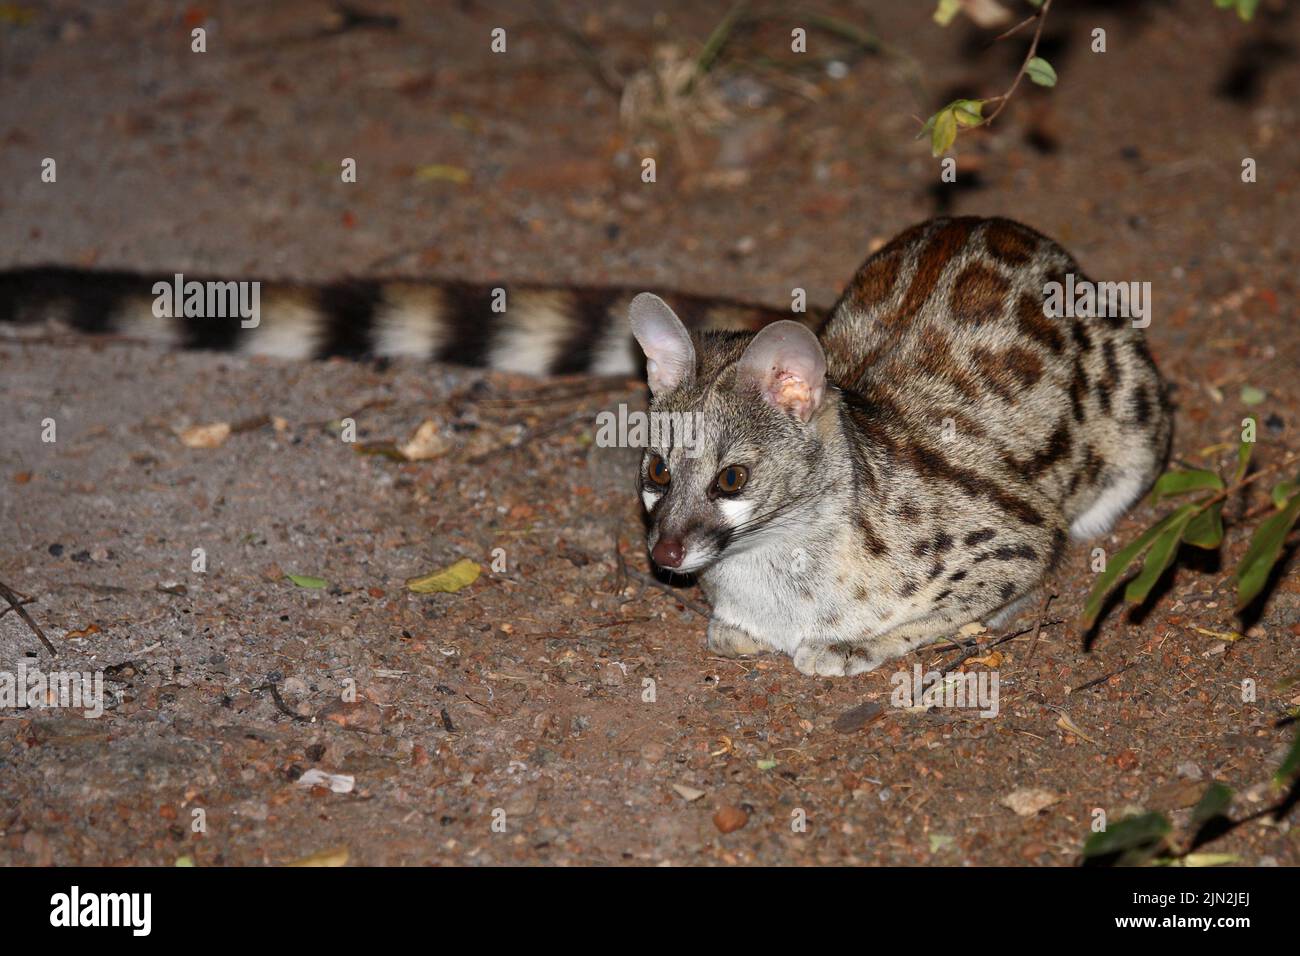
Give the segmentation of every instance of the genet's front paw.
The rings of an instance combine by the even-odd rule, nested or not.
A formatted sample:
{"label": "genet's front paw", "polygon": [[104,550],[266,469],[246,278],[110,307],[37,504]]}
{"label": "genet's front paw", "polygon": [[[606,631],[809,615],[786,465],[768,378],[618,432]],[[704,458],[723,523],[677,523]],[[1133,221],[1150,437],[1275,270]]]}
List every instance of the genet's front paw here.
{"label": "genet's front paw", "polygon": [[850,676],[872,670],[883,662],[864,649],[845,644],[825,645],[802,644],[798,647],[793,656],[793,662],[797,670],[809,676]]}
{"label": "genet's front paw", "polygon": [[734,657],[756,654],[766,649],[765,645],[760,644],[744,631],[730,625],[721,622],[715,618],[711,618],[708,626],[707,637],[708,649],[719,656]]}

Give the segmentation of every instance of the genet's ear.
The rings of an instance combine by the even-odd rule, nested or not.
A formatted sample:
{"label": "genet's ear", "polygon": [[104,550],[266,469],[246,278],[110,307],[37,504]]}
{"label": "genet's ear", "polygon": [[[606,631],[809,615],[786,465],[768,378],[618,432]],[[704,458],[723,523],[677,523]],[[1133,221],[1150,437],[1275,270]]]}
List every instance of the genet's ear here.
{"label": "genet's ear", "polygon": [[760,392],[769,403],[807,423],[823,400],[825,392],[826,361],[818,338],[806,327],[791,320],[780,320],[763,328],[747,347],[737,365],[740,376],[747,376],[758,385]]}
{"label": "genet's ear", "polygon": [[650,293],[641,293],[632,300],[629,309],[629,318],[633,334],[646,356],[647,379],[652,395],[657,396],[672,390],[692,378],[694,374],[696,355],[691,338],[683,323],[662,299]]}

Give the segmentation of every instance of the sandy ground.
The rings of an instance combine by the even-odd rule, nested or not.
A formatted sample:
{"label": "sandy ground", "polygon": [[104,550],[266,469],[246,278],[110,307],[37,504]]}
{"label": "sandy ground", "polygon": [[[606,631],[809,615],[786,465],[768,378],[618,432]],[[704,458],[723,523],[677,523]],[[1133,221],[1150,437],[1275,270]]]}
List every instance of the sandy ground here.
{"label": "sandy ground", "polygon": [[[1228,644],[1205,632],[1236,631],[1229,571],[1245,549],[1246,531],[1230,530],[1221,567],[1185,559],[1146,614],[1115,607],[1090,643],[1075,621],[1092,580],[1086,547],[1072,549],[1031,660],[1028,634],[998,647],[1001,693],[999,714],[891,708],[889,672],[837,680],[805,678],[783,657],[730,662],[708,656],[699,591],[650,588],[633,481],[636,453],[593,447],[595,413],[645,398],[637,383],[552,383],[420,364],[283,363],[61,340],[0,345],[0,581],[36,599],[25,607],[58,647],[60,669],[104,672],[108,709],[96,720],[65,710],[0,710],[0,864],[273,864],[344,846],[352,863],[723,863],[1068,864],[1076,860],[1096,810],[1165,809],[1180,828],[1210,778],[1231,785],[1239,818],[1279,799],[1268,782],[1294,729],[1281,727],[1298,658],[1300,595],[1293,562],[1244,638]],[[914,120],[958,94],[1000,92],[1025,48],[929,21],[929,3],[822,3],[818,9],[875,31],[920,63],[921,98],[909,69],[813,30],[811,52],[846,68],[800,60],[789,52],[789,16],[745,33],[724,51],[713,86],[720,113],[704,128],[629,127],[588,63],[532,5],[366,3],[398,21],[338,31],[312,2],[87,3],[8,4],[0,29],[0,243],[8,265],[45,263],[319,280],[372,273],[639,284],[787,303],[795,285],[826,305],[873,244],[936,212],[1012,215],[1063,241],[1093,276],[1153,283],[1152,350],[1177,390],[1176,456],[1200,467],[1225,465],[1244,413],[1242,387],[1262,388],[1260,463],[1297,448],[1296,278],[1298,18],[1272,15],[1246,27],[1206,2],[1062,5],[1049,22],[1044,49],[1062,78],[1053,92],[1024,88],[994,128],[959,142],[959,185],[943,186]],[[624,79],[647,67],[661,43],[696,52],[726,4],[560,4],[610,75]],[[1300,862],[1293,817],[1263,815],[1212,845],[1248,864]],[[340,441],[336,421],[352,413],[362,442],[401,441],[431,418],[451,443],[439,460],[403,464]],[[0,618],[3,669],[50,668],[50,657],[14,612]],[[403,582],[465,557],[482,564],[482,577],[456,594],[413,595]],[[185,448],[175,433],[190,424],[284,420],[242,430],[216,449]],[[1001,801],[1025,787],[1050,791],[1051,805],[1022,817]],[[1143,504],[1103,546],[1113,549],[1154,518]],[[935,648],[899,662],[931,668],[957,655]],[[335,793],[310,770],[353,777],[352,792]],[[339,182],[340,158],[358,159],[359,183]],[[208,53],[190,53],[188,30],[207,27]],[[658,157],[658,182],[639,181],[644,155]],[[495,26],[508,29],[507,54],[488,50]],[[1088,51],[1093,27],[1107,30],[1108,53]],[[1258,161],[1258,183],[1239,181],[1243,157]],[[57,184],[38,178],[45,156],[58,159]],[[299,588],[286,574],[320,576],[326,588]],[[43,419],[57,421],[57,442],[41,441]],[[1257,682],[1257,701],[1241,702],[1244,678]]]}

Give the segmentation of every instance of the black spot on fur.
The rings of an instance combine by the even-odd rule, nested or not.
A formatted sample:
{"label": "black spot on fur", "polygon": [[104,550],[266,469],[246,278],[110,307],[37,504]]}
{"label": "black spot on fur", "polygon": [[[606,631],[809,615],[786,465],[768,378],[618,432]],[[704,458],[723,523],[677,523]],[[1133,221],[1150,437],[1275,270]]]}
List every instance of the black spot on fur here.
{"label": "black spot on fur", "polygon": [[969,533],[964,539],[964,543],[969,546],[974,546],[992,539],[996,533],[993,529],[986,529],[981,530]]}
{"label": "black spot on fur", "polygon": [[966,578],[969,573],[965,570],[960,570],[951,575],[948,580],[952,582],[959,582]]}

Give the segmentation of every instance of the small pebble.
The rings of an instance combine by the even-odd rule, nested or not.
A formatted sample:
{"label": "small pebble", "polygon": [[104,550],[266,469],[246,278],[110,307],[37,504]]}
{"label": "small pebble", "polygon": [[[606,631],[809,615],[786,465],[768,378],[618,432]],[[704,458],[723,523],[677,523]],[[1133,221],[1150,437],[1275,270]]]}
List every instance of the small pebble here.
{"label": "small pebble", "polygon": [[713,815],[713,823],[721,833],[733,832],[745,826],[748,821],[748,814],[739,807],[729,805],[721,808]]}

